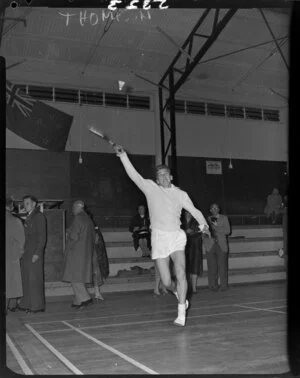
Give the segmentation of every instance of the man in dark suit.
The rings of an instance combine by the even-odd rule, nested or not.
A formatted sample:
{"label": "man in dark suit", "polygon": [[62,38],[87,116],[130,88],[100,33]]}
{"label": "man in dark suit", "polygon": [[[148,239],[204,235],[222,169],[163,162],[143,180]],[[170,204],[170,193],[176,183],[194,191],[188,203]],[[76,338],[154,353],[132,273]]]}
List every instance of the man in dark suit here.
{"label": "man in dark suit", "polygon": [[24,253],[21,259],[21,270],[22,276],[23,296],[19,304],[19,308],[29,313],[41,312],[45,310],[44,283],[44,254],[47,238],[46,219],[37,206],[38,200],[33,195],[26,195],[23,199],[24,208],[28,214],[24,223],[25,235],[25,242]]}
{"label": "man in dark suit", "polygon": [[67,231],[67,235],[65,255],[63,274],[62,281],[70,282],[72,286],[74,294],[74,300],[72,307],[79,309],[93,303],[93,301],[86,289],[85,284],[93,282],[93,272],[92,261],[95,242],[95,232],[94,225],[92,220],[85,210],[83,201],[77,201],[73,203],[72,211],[74,216],[69,229]]}
{"label": "man in dark suit", "polygon": [[208,221],[210,225],[212,230],[212,234],[214,242],[210,246],[210,248],[207,252],[208,280],[209,286],[211,290],[216,291],[219,289],[218,280],[218,275],[220,278],[220,288],[222,292],[228,290],[228,245],[227,236],[230,232],[230,225],[227,216],[220,214],[220,208],[218,204],[214,203],[210,207],[210,211],[212,215],[208,217]]}

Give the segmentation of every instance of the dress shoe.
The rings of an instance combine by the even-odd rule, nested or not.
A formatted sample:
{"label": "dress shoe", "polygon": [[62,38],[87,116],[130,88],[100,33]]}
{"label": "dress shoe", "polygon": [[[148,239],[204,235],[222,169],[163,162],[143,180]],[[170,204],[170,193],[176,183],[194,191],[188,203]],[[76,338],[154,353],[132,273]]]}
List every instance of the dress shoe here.
{"label": "dress shoe", "polygon": [[102,301],[104,300],[103,296],[101,294],[96,296],[95,296],[94,300],[97,302]]}
{"label": "dress shoe", "polygon": [[83,302],[79,305],[75,305],[76,310],[77,309],[81,309],[88,306],[89,305],[93,304],[93,298],[91,298],[88,300]]}
{"label": "dress shoe", "polygon": [[15,307],[15,311],[24,311],[24,312],[28,310],[29,309],[21,307],[18,305]]}
{"label": "dress shoe", "polygon": [[12,308],[8,307],[7,310],[7,312],[16,312],[17,311],[17,307],[10,307]]}
{"label": "dress shoe", "polygon": [[30,309],[26,310],[26,314],[35,314],[45,312],[45,310],[44,309],[38,310],[28,310]]}
{"label": "dress shoe", "polygon": [[220,290],[221,292],[225,292],[225,291],[229,290],[229,287],[227,286],[223,287],[221,287]]}

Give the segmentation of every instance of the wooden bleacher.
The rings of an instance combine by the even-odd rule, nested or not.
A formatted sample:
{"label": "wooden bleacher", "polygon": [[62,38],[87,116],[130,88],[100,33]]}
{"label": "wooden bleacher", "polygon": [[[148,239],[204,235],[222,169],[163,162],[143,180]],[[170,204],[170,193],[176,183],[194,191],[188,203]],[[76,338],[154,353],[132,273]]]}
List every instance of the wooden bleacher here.
{"label": "wooden bleacher", "polygon": [[[278,252],[283,245],[283,232],[281,226],[263,225],[238,225],[232,227],[232,232],[229,238],[229,284],[236,284],[278,281],[286,279],[283,259],[279,257]],[[131,235],[127,228],[102,228],[103,237],[106,243],[107,250],[110,266],[110,275],[101,289],[103,293],[108,292],[138,290],[146,290],[153,289],[154,281],[154,269],[152,259],[138,257],[133,247]],[[64,295],[71,295],[72,291],[70,285],[62,282],[46,282],[46,296],[50,297]],[[207,287],[207,268],[206,257],[204,254],[204,272],[203,276],[198,278],[198,287]],[[91,287],[90,292],[94,291]]]}

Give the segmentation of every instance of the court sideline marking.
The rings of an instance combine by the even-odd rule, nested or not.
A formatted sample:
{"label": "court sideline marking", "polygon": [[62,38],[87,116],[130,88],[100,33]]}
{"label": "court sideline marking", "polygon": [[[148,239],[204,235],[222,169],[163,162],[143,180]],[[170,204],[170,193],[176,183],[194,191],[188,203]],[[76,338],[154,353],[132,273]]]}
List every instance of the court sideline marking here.
{"label": "court sideline marking", "polygon": [[[80,327],[80,329],[97,329],[114,327],[119,326],[126,326],[133,325],[150,324],[164,322],[169,322],[173,320],[173,318],[163,318],[165,319],[148,320],[142,321],[138,321],[119,323],[112,323],[92,326]],[[248,309],[239,311],[238,311],[211,314],[205,314],[192,316],[188,316],[187,319],[193,319],[205,317],[209,317],[225,315],[230,315],[244,313],[261,311],[261,309],[251,308]],[[38,331],[43,334],[51,333],[64,332],[70,330],[68,329],[56,329],[58,330],[54,330]],[[67,324],[65,320],[60,323]],[[69,326],[73,327],[72,325]]]}
{"label": "court sideline marking", "polygon": [[[248,302],[240,303],[245,305],[252,304],[270,302],[277,302],[286,301],[286,299],[269,299],[271,300],[256,301],[252,302]],[[143,306],[133,307],[132,310],[147,310],[148,306],[145,305],[147,304],[143,304]],[[165,304],[158,306],[161,308],[165,308],[172,307],[174,303],[167,303],[169,304]],[[59,313],[59,314],[64,315],[70,314],[74,314],[74,310],[72,311],[68,311]],[[207,303],[211,302],[211,298],[206,300],[201,300],[201,304]],[[219,305],[210,304],[209,307],[214,307],[225,306],[225,304]],[[86,313],[93,313],[93,311],[88,311],[87,309]],[[49,315],[54,314],[55,314],[55,312],[53,313],[45,313]],[[229,300],[234,300],[237,298],[229,298]],[[231,302],[228,304],[233,305],[234,303],[235,302]],[[40,324],[37,322],[35,323],[30,323],[33,324]],[[111,310],[110,308],[106,308],[106,310]],[[49,321],[52,322],[58,322],[56,321]],[[113,314],[109,314],[109,316],[111,315]]]}
{"label": "court sideline marking", "polygon": [[65,321],[61,322],[66,325],[75,331],[104,348],[117,355],[126,361],[134,365],[140,369],[150,374],[155,375],[159,375],[159,373],[153,370],[142,364],[130,357],[126,355],[114,348],[105,343],[104,343],[90,335],[75,327]]}
{"label": "court sideline marking", "polygon": [[85,375],[81,371],[66,358],[55,348],[44,338],[35,330],[28,324],[25,324],[25,326],[40,342],[58,358],[67,368],[75,374],[78,375]]}
{"label": "court sideline marking", "polygon": [[235,307],[246,308],[256,310],[262,311],[269,312],[277,313],[286,314],[286,311],[280,311],[270,308],[265,308],[267,309],[261,308],[253,307],[242,305],[235,305]]}
{"label": "court sideline marking", "polygon": [[[153,315],[153,312],[149,313],[146,313],[142,312],[138,313],[134,312],[135,313],[117,314],[115,315],[111,314],[103,316],[92,317],[80,318],[64,319],[64,321],[76,321],[99,319],[103,318],[107,319],[107,316],[113,316],[114,318],[119,317],[123,317],[133,315],[141,316],[148,315]],[[192,306],[191,309],[217,308],[235,306],[239,304],[230,303],[228,304],[216,305],[212,305],[196,307]],[[239,305],[244,305],[262,303],[275,302],[279,302],[286,301],[286,299],[276,299],[274,300],[270,300],[262,301],[250,302],[242,303]],[[55,320],[53,321],[52,321],[30,322],[31,325],[46,324],[53,323],[59,323],[63,320]],[[173,309],[169,309],[160,311],[157,313],[162,313],[173,312]],[[66,313],[61,313],[64,314],[69,314],[70,312]],[[173,306],[173,304],[171,304],[167,306]]]}
{"label": "court sideline marking", "polygon": [[33,371],[31,370],[20,353],[16,347],[8,334],[6,332],[6,341],[13,355],[17,361],[22,370],[25,375],[34,375]]}

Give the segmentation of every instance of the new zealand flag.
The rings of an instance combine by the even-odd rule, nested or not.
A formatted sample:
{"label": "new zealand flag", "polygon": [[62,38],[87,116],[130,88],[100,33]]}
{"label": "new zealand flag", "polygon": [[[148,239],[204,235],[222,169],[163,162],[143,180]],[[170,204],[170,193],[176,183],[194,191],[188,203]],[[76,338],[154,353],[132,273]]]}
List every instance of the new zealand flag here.
{"label": "new zealand flag", "polygon": [[73,119],[73,117],[42,102],[37,100],[26,94],[24,90],[18,86],[6,81],[6,123],[7,128],[19,136],[40,147],[54,151],[64,151]]}

